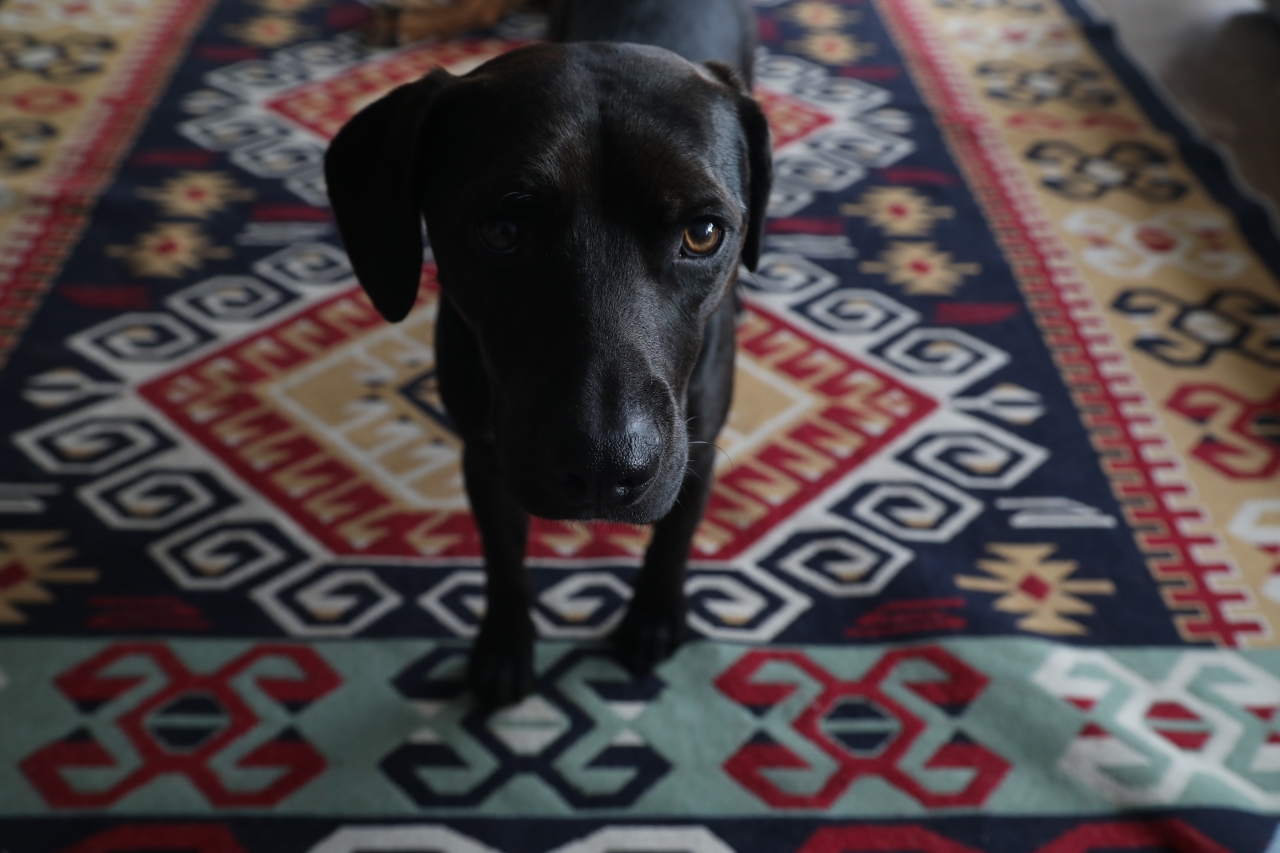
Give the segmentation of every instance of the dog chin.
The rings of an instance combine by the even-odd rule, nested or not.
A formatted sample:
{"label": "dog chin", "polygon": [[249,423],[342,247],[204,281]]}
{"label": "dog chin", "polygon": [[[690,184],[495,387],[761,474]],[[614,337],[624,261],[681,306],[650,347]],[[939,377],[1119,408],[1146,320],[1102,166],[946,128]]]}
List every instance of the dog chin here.
{"label": "dog chin", "polygon": [[510,483],[509,490],[518,506],[532,516],[552,521],[609,522],[642,525],[655,523],[667,515],[673,508],[682,482],[677,478],[674,485],[655,484],[637,502],[621,506],[593,505],[568,505],[537,493],[537,490],[524,489]]}

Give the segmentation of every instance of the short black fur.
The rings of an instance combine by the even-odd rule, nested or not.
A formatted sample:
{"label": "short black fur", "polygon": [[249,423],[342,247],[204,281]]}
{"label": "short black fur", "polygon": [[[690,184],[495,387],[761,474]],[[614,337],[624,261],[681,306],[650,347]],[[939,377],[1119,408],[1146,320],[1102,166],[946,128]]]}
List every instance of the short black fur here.
{"label": "short black fur", "polygon": [[532,45],[501,56],[458,78],[439,70],[397,89],[353,118],[337,135],[326,157],[326,177],[337,222],[359,280],[385,319],[402,320],[416,300],[422,257],[421,221],[425,220],[442,287],[435,339],[440,393],[464,444],[463,475],[485,552],[488,605],[471,658],[470,684],[480,703],[494,707],[516,702],[533,687],[531,597],[524,561],[529,514],[558,519],[603,519],[655,526],[629,609],[615,637],[620,656],[636,670],[647,670],[671,654],[684,637],[684,564],[709,495],[716,439],[732,397],[735,307],[732,292],[740,262],[755,269],[771,181],[769,126],[749,92],[755,19],[743,0],[564,0],[552,9],[552,30],[561,43]]}

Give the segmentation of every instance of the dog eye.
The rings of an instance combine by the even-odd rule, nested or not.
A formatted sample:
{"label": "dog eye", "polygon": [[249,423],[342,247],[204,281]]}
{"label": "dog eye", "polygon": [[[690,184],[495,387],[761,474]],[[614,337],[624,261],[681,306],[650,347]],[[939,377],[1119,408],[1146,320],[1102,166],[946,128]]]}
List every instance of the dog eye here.
{"label": "dog eye", "polygon": [[487,249],[496,253],[505,253],[513,251],[519,243],[519,229],[515,223],[505,219],[490,219],[482,222],[478,228],[478,236]]}
{"label": "dog eye", "polygon": [[698,220],[685,229],[683,236],[683,248],[685,253],[694,256],[707,256],[714,252],[719,246],[723,236],[723,230],[714,222],[710,220]]}

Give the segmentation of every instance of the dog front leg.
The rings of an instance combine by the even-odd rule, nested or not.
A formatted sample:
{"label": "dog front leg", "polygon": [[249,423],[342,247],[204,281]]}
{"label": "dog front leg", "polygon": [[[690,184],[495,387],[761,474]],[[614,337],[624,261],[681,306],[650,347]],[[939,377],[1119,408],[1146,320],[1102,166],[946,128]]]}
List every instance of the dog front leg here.
{"label": "dog front leg", "polygon": [[518,701],[532,690],[534,679],[532,659],[535,630],[530,617],[531,592],[524,562],[529,516],[513,501],[501,479],[495,446],[489,429],[490,393],[477,339],[447,295],[441,295],[436,330],[436,356],[440,397],[463,441],[462,468],[471,510],[482,540],[486,575],[486,611],[470,657],[468,682],[475,699],[484,707],[497,707]]}
{"label": "dog front leg", "polygon": [[709,443],[690,447],[688,465],[675,508],[657,523],[640,572],[634,585],[633,597],[626,615],[615,635],[617,651],[623,662],[635,672],[647,672],[674,652],[684,640],[686,611],[684,588],[689,550],[709,498],[715,449]]}
{"label": "dog front leg", "polygon": [[627,613],[614,638],[620,659],[635,672],[646,672],[673,654],[685,637],[686,606],[684,588],[688,556],[697,527],[702,520],[711,492],[716,448],[713,443],[727,419],[733,392],[736,324],[736,298],[725,298],[707,325],[701,350],[688,386],[687,405],[690,445],[686,471],[674,508],[657,523],[633,590],[633,597]]}
{"label": "dog front leg", "polygon": [[465,446],[463,464],[466,486],[473,514],[481,535],[485,560],[487,604],[480,631],[471,652],[468,680],[471,691],[482,707],[494,708],[516,703],[530,692],[534,687],[533,649],[536,632],[530,616],[531,589],[524,563],[529,517],[512,499],[500,480],[496,457],[492,446],[484,442],[469,442]]}

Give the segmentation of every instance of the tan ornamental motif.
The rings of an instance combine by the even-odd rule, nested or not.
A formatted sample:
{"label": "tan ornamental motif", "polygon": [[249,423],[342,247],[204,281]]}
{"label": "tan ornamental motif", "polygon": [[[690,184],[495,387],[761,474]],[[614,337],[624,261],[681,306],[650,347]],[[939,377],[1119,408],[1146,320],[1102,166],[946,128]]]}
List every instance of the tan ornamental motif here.
{"label": "tan ornamental motif", "polygon": [[1000,594],[993,606],[998,611],[1023,615],[1016,625],[1023,630],[1050,635],[1081,635],[1089,633],[1085,627],[1069,617],[1093,614],[1095,607],[1079,596],[1088,595],[1114,595],[1115,583],[1106,579],[1068,579],[1079,569],[1076,561],[1051,559],[1058,546],[1053,543],[989,543],[986,549],[996,557],[977,561],[977,566],[990,576],[957,575],[954,580],[961,590]]}
{"label": "tan ornamental motif", "polygon": [[45,586],[49,584],[78,583],[93,583],[99,578],[97,570],[77,568],[58,568],[62,564],[76,555],[73,549],[55,547],[66,535],[59,531],[0,531],[0,624],[17,624],[25,622],[27,617],[16,607],[22,604],[50,604],[55,599]]}
{"label": "tan ornamental motif", "polygon": [[226,31],[249,45],[266,48],[277,48],[313,34],[313,29],[298,22],[295,18],[285,15],[267,13],[251,19],[243,24],[228,26]]}
{"label": "tan ornamental motif", "polygon": [[318,0],[254,0],[254,4],[267,11],[278,13],[296,13],[315,6]]}
{"label": "tan ornamental motif", "polygon": [[879,260],[863,262],[860,266],[861,272],[885,275],[889,283],[900,286],[910,295],[923,295],[946,296],[953,295],[962,285],[966,277],[976,275],[980,270],[979,264],[953,261],[951,253],[938,250],[932,242],[910,242],[894,241],[881,255]]}
{"label": "tan ornamental motif", "polygon": [[789,49],[796,50],[827,65],[849,65],[876,53],[878,47],[873,43],[861,42],[854,38],[839,32],[815,31],[800,40],[789,45]]}
{"label": "tan ornamental motif", "polygon": [[176,217],[207,218],[214,214],[228,210],[233,202],[248,201],[257,197],[254,191],[238,187],[225,173],[186,171],[175,177],[168,178],[160,187],[141,188],[136,192],[140,197],[156,202],[165,215]]}
{"label": "tan ornamental motif", "polygon": [[199,270],[207,259],[226,259],[232,255],[228,248],[213,245],[211,239],[195,223],[175,222],[158,223],[151,231],[139,235],[134,244],[127,246],[112,245],[107,247],[106,255],[123,259],[134,276],[151,277],[179,278],[187,272]]}
{"label": "tan ornamental motif", "polygon": [[922,237],[928,234],[937,220],[954,217],[954,209],[948,206],[933,206],[924,195],[909,187],[891,186],[878,186],[865,193],[857,204],[846,204],[841,206],[841,214],[864,217],[891,237]]}
{"label": "tan ornamental motif", "polygon": [[860,13],[856,10],[848,9],[820,0],[803,0],[784,10],[783,14],[800,25],[816,29],[837,29],[860,20]]}

